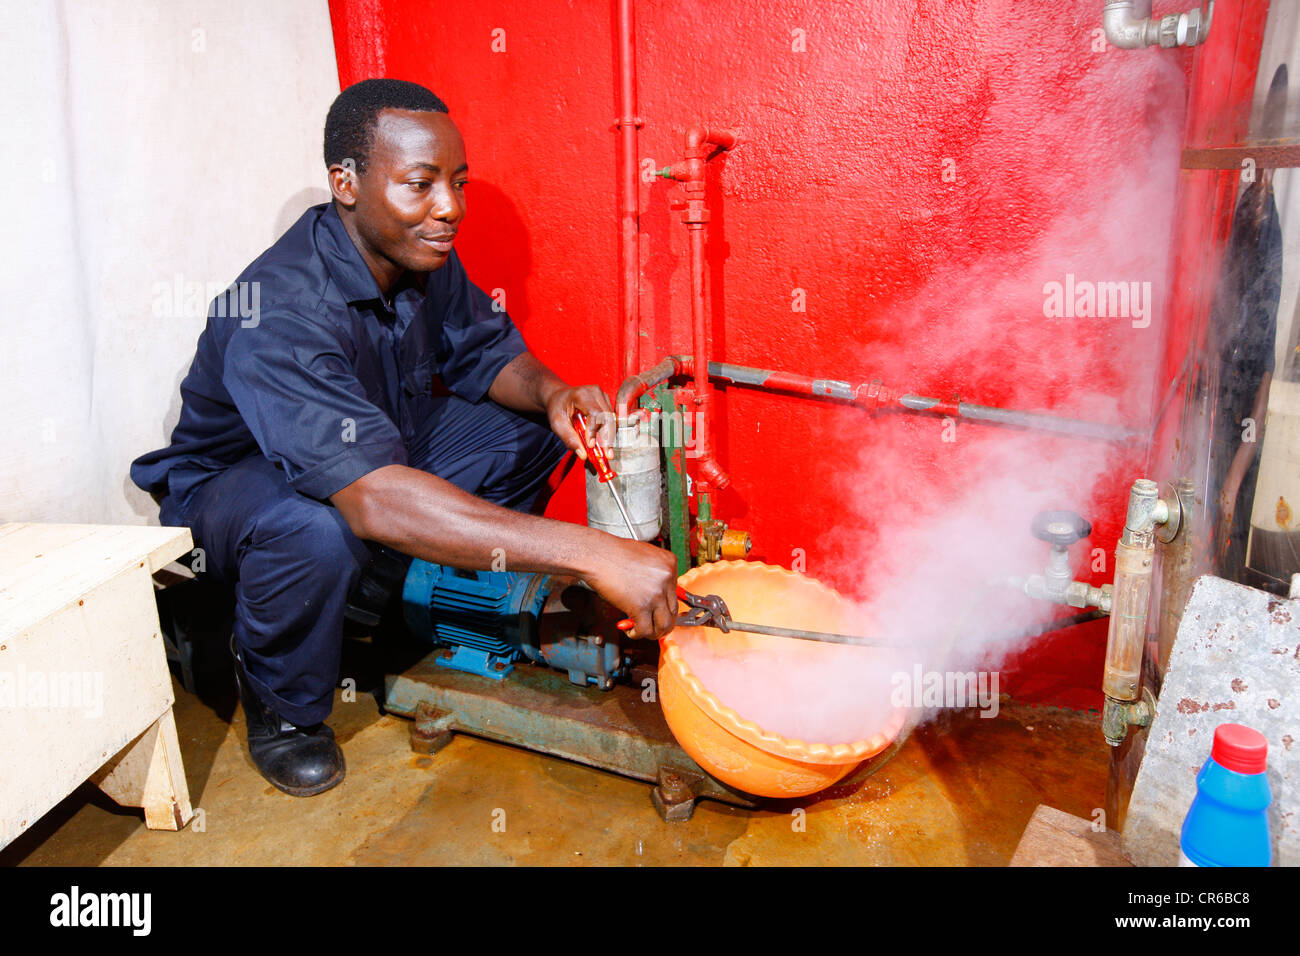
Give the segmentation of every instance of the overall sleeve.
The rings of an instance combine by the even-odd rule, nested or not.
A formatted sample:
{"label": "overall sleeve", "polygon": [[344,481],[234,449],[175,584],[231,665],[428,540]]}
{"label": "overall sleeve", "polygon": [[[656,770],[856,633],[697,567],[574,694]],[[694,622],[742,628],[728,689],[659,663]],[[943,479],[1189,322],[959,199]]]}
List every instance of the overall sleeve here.
{"label": "overall sleeve", "polygon": [[471,402],[481,401],[502,369],[527,348],[521,335],[507,313],[486,293],[470,281],[454,250],[444,267],[430,274],[422,307],[421,320],[428,323],[436,343],[436,369],[444,384],[455,394]]}
{"label": "overall sleeve", "polygon": [[265,457],[283,468],[290,486],[304,495],[323,500],[373,470],[391,464],[408,463],[400,432],[387,414],[368,399],[354,371],[348,347],[332,327],[315,316],[267,309],[256,326],[237,329],[230,339],[224,358],[222,381]]}

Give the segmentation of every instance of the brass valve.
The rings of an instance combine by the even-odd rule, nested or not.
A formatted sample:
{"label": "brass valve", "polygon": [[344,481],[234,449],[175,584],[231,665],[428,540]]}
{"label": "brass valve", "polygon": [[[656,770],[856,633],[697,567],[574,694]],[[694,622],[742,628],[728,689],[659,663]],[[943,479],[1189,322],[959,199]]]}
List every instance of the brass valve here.
{"label": "brass valve", "polygon": [[752,548],[752,540],[748,532],[735,529],[729,529],[725,523],[716,519],[704,519],[697,523],[696,538],[698,559],[701,564],[722,559],[744,559]]}

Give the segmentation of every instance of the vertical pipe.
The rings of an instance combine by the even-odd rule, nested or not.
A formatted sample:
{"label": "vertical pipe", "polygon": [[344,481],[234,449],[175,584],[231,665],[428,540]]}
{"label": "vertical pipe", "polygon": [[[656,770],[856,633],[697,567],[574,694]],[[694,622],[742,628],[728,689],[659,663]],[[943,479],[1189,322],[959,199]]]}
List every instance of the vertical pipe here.
{"label": "vertical pipe", "polygon": [[[708,374],[708,354],[710,340],[704,300],[704,224],[700,222],[688,223],[690,267],[692,324],[695,355],[695,441],[697,454],[708,461],[710,452],[707,422],[711,408],[711,385]],[[697,473],[697,496],[707,496],[711,485],[711,477],[701,469]]]}
{"label": "vertical pipe", "polygon": [[1154,549],[1154,542],[1144,547],[1135,547],[1121,543],[1117,546],[1112,603],[1103,676],[1103,692],[1107,698],[1126,702],[1138,699],[1140,692],[1143,651],[1145,642],[1147,615],[1150,602]]}
{"label": "vertical pipe", "polygon": [[738,137],[734,131],[723,128],[711,130],[703,127],[691,127],[687,132],[686,158],[671,176],[683,181],[687,201],[683,216],[690,240],[691,299],[695,367],[694,371],[696,416],[695,441],[697,484],[700,494],[705,497],[711,491],[725,489],[730,483],[730,478],[713,456],[708,424],[712,403],[708,355],[711,348],[711,337],[704,296],[705,232],[710,216],[705,203],[706,188],[705,169],[711,146],[725,151],[737,145]]}
{"label": "vertical pipe", "polygon": [[634,23],[633,0],[619,0],[618,11],[620,84],[619,97],[620,101],[621,193],[620,213],[622,242],[622,273],[621,282],[623,317],[623,370],[621,378],[625,380],[639,371],[639,202],[637,176],[637,129],[640,124],[636,103]]}

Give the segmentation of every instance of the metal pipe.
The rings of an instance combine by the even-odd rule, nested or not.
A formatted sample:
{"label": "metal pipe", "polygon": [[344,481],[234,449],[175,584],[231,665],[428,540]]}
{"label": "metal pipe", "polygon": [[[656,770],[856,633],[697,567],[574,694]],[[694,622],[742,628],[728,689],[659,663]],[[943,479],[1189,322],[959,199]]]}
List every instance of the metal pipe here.
{"label": "metal pipe", "polygon": [[1130,724],[1144,725],[1151,718],[1142,691],[1141,673],[1153,572],[1156,526],[1169,521],[1173,506],[1158,497],[1159,486],[1151,479],[1138,479],[1131,488],[1125,526],[1116,550],[1115,573],[1102,688],[1106,698],[1103,709],[1103,733],[1111,747],[1124,743]]}
{"label": "metal pipe", "polygon": [[620,0],[618,8],[619,60],[620,75],[618,128],[620,132],[621,160],[621,196],[620,209],[621,229],[624,378],[631,376],[639,366],[638,354],[640,333],[639,312],[639,199],[637,175],[637,130],[642,124],[636,109],[634,10],[632,0]]}
{"label": "metal pipe", "polygon": [[694,359],[690,356],[671,355],[666,357],[646,371],[634,374],[626,378],[617,392],[615,404],[620,426],[624,424],[631,414],[633,407],[645,393],[674,377],[693,374]]}
{"label": "metal pipe", "polygon": [[713,458],[710,431],[708,424],[712,403],[712,392],[708,378],[707,357],[710,338],[704,302],[703,276],[704,264],[704,233],[702,223],[688,223],[691,261],[691,299],[693,334],[696,352],[694,365],[695,401],[696,409],[694,435],[697,458],[697,495],[707,495],[712,488],[723,489],[730,483],[730,479]]}
{"label": "metal pipe", "polygon": [[912,395],[904,395],[899,398],[899,404],[912,410],[929,411],[952,416],[994,422],[1000,424],[1110,441],[1124,442],[1143,437],[1144,433],[1121,427],[1043,413],[1006,409],[963,402],[945,403],[935,399]]}
{"label": "metal pipe", "polygon": [[706,188],[705,171],[707,160],[713,155],[733,148],[739,141],[739,135],[731,129],[695,126],[687,130],[685,159],[658,172],[660,176],[681,182],[687,199],[682,218],[688,229],[690,258],[691,305],[693,337],[696,421],[694,430],[698,493],[703,501],[711,491],[726,488],[731,479],[714,458],[708,421],[712,403],[708,356],[711,340],[710,317],[704,301],[705,231],[711,217],[705,203]]}
{"label": "metal pipe", "polygon": [[[899,407],[913,411],[924,411],[1082,437],[1122,442],[1145,438],[1145,433],[1127,428],[1048,414],[999,408],[954,400],[949,402],[910,394],[901,395],[877,381],[853,385],[848,382],[710,361],[707,366],[709,378],[749,387],[849,402],[864,408]],[[626,380],[617,393],[617,407],[620,418],[625,418],[641,394],[676,376],[696,376],[698,367],[693,356],[676,355],[666,357],[650,369]]]}
{"label": "metal pipe", "polygon": [[1164,48],[1171,48],[1182,45],[1191,46],[1204,42],[1209,32],[1213,11],[1213,0],[1206,15],[1202,17],[1200,8],[1194,8],[1184,13],[1167,15],[1157,20],[1151,16],[1152,0],[1106,0],[1103,8],[1102,19],[1107,41],[1113,46],[1123,49],[1138,49],[1158,45]]}
{"label": "metal pipe", "polygon": [[1111,584],[1105,584],[1100,587],[1095,587],[1084,581],[1068,580],[1063,587],[1057,582],[1051,581],[1044,575],[1031,575],[1024,579],[1014,578],[1008,582],[1025,592],[1028,597],[1081,608],[1097,608],[1101,615],[1110,614],[1113,596],[1113,588]]}

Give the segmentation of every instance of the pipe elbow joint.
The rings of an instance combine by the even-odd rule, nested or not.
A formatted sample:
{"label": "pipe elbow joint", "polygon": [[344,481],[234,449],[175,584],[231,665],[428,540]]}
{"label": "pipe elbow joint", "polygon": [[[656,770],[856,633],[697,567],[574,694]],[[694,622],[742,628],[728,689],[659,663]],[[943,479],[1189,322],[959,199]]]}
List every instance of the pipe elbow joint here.
{"label": "pipe elbow joint", "polygon": [[1151,0],[1107,0],[1103,10],[1102,20],[1107,42],[1111,45],[1121,49],[1140,49],[1159,43],[1159,23],[1150,18]]}
{"label": "pipe elbow joint", "polygon": [[723,490],[731,484],[731,478],[710,455],[699,458],[697,466],[700,479],[711,487],[717,490]]}
{"label": "pipe elbow joint", "polygon": [[1106,0],[1102,19],[1107,42],[1120,49],[1139,49],[1157,45],[1163,48],[1197,45],[1204,42],[1208,35],[1213,8],[1211,3],[1210,13],[1203,17],[1198,7],[1183,13],[1167,15],[1159,19],[1151,17],[1151,0]]}
{"label": "pipe elbow joint", "polygon": [[701,126],[694,126],[687,130],[686,140],[688,156],[692,155],[701,154],[706,146],[712,146],[725,151],[734,148],[740,141],[740,135],[736,130],[728,128],[709,128]]}

